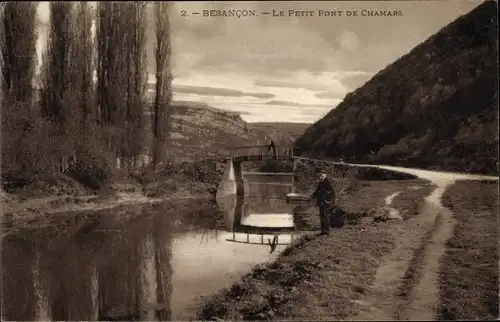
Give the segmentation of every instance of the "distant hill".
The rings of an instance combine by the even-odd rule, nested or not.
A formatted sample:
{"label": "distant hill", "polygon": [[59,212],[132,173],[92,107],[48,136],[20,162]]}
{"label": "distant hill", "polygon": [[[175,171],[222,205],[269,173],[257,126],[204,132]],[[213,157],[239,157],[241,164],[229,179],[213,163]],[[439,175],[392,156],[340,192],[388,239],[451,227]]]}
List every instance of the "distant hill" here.
{"label": "distant hill", "polygon": [[188,161],[197,158],[211,157],[228,155],[230,147],[269,144],[266,139],[269,135],[275,140],[276,144],[293,145],[294,140],[301,135],[310,124],[294,123],[247,123],[241,117],[240,113],[227,111],[210,106],[204,103],[177,101],[172,104],[173,108],[171,142],[168,149],[177,161]]}
{"label": "distant hill", "polygon": [[248,123],[248,129],[264,139],[269,136],[273,138],[277,144],[293,145],[296,139],[301,136],[304,132],[312,124],[308,123],[281,123],[261,122],[256,123]]}
{"label": "distant hill", "polygon": [[498,52],[496,2],[488,0],[448,25],[396,61],[379,72],[360,88],[346,95],[342,103],[305,131],[304,135],[297,139],[296,146],[305,155],[314,155],[363,162],[379,163],[457,171],[468,171],[482,173],[495,173],[498,150]]}

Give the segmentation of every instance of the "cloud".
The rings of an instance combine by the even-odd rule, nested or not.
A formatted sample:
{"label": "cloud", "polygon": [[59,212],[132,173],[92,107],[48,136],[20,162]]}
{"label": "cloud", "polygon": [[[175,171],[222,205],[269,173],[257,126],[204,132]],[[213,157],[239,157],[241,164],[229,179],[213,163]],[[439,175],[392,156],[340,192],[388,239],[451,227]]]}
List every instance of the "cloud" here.
{"label": "cloud", "polygon": [[351,73],[342,73],[338,75],[338,79],[347,89],[352,90],[359,88],[361,86],[373,77],[375,73],[361,72],[353,72]]}
{"label": "cloud", "polygon": [[254,86],[264,87],[271,87],[288,88],[292,88],[296,89],[300,88],[309,90],[314,91],[318,91],[325,90],[325,85],[314,83],[300,82],[281,80],[265,79],[258,80],[253,82]]}
{"label": "cloud", "polygon": [[317,107],[332,108],[332,105],[322,104],[305,104],[293,102],[276,100],[272,100],[267,102],[264,104],[271,105],[283,106],[298,107]]}
{"label": "cloud", "polygon": [[[482,0],[465,1],[405,1],[383,2],[383,9],[380,2],[326,2],[322,1],[296,2],[174,2],[169,16],[171,23],[172,58],[173,72],[176,76],[173,86],[175,97],[205,102],[229,110],[249,110],[252,114],[247,116],[247,120],[316,120],[329,110],[320,104],[331,104],[332,109],[346,94],[362,85],[377,72],[410,50],[446,24],[480,4]],[[278,10],[344,10],[379,9],[404,11],[402,17],[333,17],[299,17],[273,18],[265,15],[238,19],[218,17],[181,16],[181,11],[192,12],[205,9],[255,9],[259,12]],[[153,10],[148,10],[148,35],[147,39],[148,71],[154,73],[154,19]],[[39,25],[47,24],[49,19],[47,2],[39,4]],[[279,104],[267,104],[266,100],[273,100]]]}
{"label": "cloud", "polygon": [[316,97],[320,99],[341,99],[337,93],[327,92],[318,92],[320,93],[315,93],[315,97]]}
{"label": "cloud", "polygon": [[203,95],[210,96],[216,96],[239,97],[253,97],[257,98],[266,99],[272,98],[276,95],[268,93],[245,92],[240,90],[236,90],[227,88],[219,88],[203,86],[177,85],[172,85],[173,92],[189,94]]}
{"label": "cloud", "polygon": [[337,38],[337,40],[341,48],[344,49],[348,51],[353,51],[359,48],[360,46],[360,42],[358,37],[357,34],[351,31],[343,31]]}

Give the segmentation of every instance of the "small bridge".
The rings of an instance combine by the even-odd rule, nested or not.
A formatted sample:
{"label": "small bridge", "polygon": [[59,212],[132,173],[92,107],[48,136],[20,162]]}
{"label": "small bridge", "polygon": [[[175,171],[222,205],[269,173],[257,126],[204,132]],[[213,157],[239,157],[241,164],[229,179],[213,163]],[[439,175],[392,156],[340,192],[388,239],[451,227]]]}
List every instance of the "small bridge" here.
{"label": "small bridge", "polygon": [[246,146],[230,148],[231,156],[233,163],[237,163],[247,161],[277,160],[285,161],[294,159],[294,147],[276,147],[275,150],[276,153],[273,153],[272,147],[271,150],[268,145],[262,145],[260,146]]}
{"label": "small bridge", "polygon": [[[227,241],[251,244],[267,244],[267,239],[277,235],[277,245],[286,245],[293,241],[295,230],[294,223],[287,220],[274,222],[275,217],[293,217],[289,210],[281,209],[279,214],[272,213],[267,214],[264,209],[254,209],[255,213],[246,214],[243,208],[244,202],[255,198],[259,200],[263,196],[255,196],[254,185],[268,185],[270,189],[266,189],[266,197],[283,198],[283,204],[287,204],[287,195],[293,192],[297,174],[295,170],[296,162],[293,162],[293,172],[281,172],[277,173],[263,172],[243,172],[242,167],[242,162],[253,162],[273,160],[286,162],[299,160],[294,154],[294,148],[289,146],[276,146],[274,150],[267,145],[247,146],[228,148],[231,152],[224,176],[217,193],[216,200],[235,198],[235,203],[228,206],[228,210],[232,214],[233,238]],[[273,222],[260,223],[258,218],[262,216],[273,215]],[[278,193],[284,190],[288,192],[274,196],[274,191]],[[238,234],[246,237],[236,238]],[[275,190],[273,186],[282,186]],[[265,178],[269,176],[269,181]],[[280,236],[285,240],[280,240]]]}
{"label": "small bridge", "polygon": [[[248,184],[247,180],[244,180],[245,175],[242,170],[242,162],[263,161],[269,160],[290,161],[294,160],[294,147],[276,147],[274,151],[267,146],[260,145],[262,146],[248,146],[229,148],[231,152],[230,158],[230,162],[226,169],[223,180],[219,186],[218,195],[222,197],[229,195],[235,194],[239,196],[245,196],[245,193],[248,192]],[[276,173],[276,175],[282,176],[287,174],[281,173]],[[288,176],[294,178],[293,174],[289,173]],[[292,179],[290,185],[293,186],[294,179]],[[265,173],[268,175],[272,175],[272,173]]]}

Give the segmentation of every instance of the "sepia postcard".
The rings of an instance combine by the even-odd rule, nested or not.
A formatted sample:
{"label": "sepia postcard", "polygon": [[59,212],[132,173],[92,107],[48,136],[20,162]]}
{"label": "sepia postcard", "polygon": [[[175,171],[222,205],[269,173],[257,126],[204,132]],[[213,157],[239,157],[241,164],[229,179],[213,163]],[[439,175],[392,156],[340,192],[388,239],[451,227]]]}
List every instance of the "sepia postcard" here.
{"label": "sepia postcard", "polygon": [[498,2],[490,0],[407,1],[100,1],[4,1],[0,3],[1,263],[1,321],[61,321],[362,320],[491,320],[499,318],[498,57]]}

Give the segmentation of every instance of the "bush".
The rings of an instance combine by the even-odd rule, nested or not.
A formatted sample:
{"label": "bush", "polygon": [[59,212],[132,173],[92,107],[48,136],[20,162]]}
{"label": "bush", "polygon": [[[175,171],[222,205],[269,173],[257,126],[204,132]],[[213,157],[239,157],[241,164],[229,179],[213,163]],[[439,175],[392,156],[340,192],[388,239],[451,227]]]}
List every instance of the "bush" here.
{"label": "bush", "polygon": [[92,189],[100,189],[106,187],[110,182],[114,171],[112,155],[97,147],[92,148],[87,144],[82,145],[77,152],[77,160],[68,170],[68,175],[80,183]]}
{"label": "bush", "polygon": [[13,103],[4,102],[6,106],[2,106],[2,117],[1,136],[2,140],[1,149],[2,186],[7,190],[21,188],[32,183],[36,180],[36,176],[42,173],[51,173],[51,163],[50,152],[47,148],[46,138],[49,136],[48,129],[45,123],[31,117],[34,109],[31,104],[21,103],[17,102]]}

